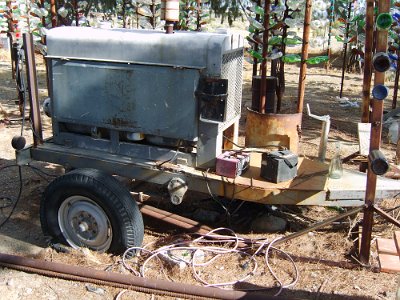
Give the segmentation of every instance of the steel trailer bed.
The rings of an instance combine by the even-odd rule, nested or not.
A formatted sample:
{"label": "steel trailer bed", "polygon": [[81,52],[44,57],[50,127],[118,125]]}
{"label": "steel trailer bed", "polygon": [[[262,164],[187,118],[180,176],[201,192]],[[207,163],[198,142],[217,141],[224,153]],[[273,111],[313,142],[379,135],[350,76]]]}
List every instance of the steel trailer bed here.
{"label": "steel trailer bed", "polygon": [[[68,168],[91,168],[130,178],[163,185],[168,183],[172,178],[182,178],[187,184],[189,190],[207,193],[211,192],[223,197],[266,204],[339,206],[347,207],[358,206],[364,203],[366,183],[366,174],[351,170],[344,170],[342,178],[338,179],[329,179],[328,174],[329,165],[305,158],[299,158],[298,176],[292,180],[275,184],[260,178],[260,153],[251,153],[250,167],[248,171],[234,179],[217,175],[213,173],[187,166],[135,158],[97,151],[57,145],[50,140],[41,145],[28,147],[18,153],[17,158],[18,164],[24,164],[32,160],[42,161],[62,165]],[[376,199],[396,197],[400,192],[400,181],[379,177],[377,184]]]}

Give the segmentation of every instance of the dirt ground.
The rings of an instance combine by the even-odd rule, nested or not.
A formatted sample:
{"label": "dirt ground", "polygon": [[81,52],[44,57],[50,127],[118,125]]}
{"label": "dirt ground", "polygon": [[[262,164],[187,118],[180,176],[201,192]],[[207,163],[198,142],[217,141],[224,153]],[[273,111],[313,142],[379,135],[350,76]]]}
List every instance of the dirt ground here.
{"label": "dirt ground", "polygon": [[[398,275],[377,272],[378,263],[375,243],[371,244],[371,268],[346,269],[339,266],[330,266],[323,261],[343,262],[351,260],[354,242],[353,225],[363,217],[360,215],[304,235],[278,247],[294,256],[316,259],[321,262],[295,261],[300,275],[294,286],[283,291],[282,296],[309,299],[394,299],[398,286]],[[46,185],[56,176],[63,173],[63,169],[54,165],[36,162],[31,165],[47,173],[26,167],[22,167],[22,196],[11,217],[0,230],[0,252],[83,266],[129,274],[120,264],[121,257],[69,249],[68,253],[58,252],[49,246],[49,242],[42,234],[39,219],[39,202]],[[357,134],[357,123],[360,119],[362,74],[346,74],[343,95],[353,102],[352,106],[342,107],[338,100],[341,72],[335,66],[328,72],[320,66],[309,68],[304,101],[310,104],[312,112],[317,115],[330,115],[332,123],[327,154],[328,161],[334,156],[335,141],[341,141],[341,153],[343,157],[358,151]],[[0,267],[0,299],[168,299],[170,298],[128,291],[123,293],[121,289],[50,278]],[[11,145],[11,138],[21,132],[21,120],[16,103],[17,96],[7,52],[0,50],[0,130],[1,134],[0,153],[0,218],[0,225],[10,212],[9,202],[16,199],[20,184],[16,167],[7,167],[15,164],[15,155]],[[342,208],[331,209],[319,207],[297,207],[281,206],[277,211],[288,219],[287,234],[338,213]],[[231,222],[239,235],[248,238],[267,238],[272,239],[286,233],[268,234],[254,234],[248,226],[250,220],[256,216],[273,212],[273,208],[244,202]],[[321,124],[304,114],[299,154],[311,158],[317,158]],[[204,207],[218,212],[221,208],[206,195],[189,193],[182,206],[174,207],[167,201],[153,205],[193,218],[196,207]],[[162,243],[170,241],[167,237],[185,233],[180,230],[145,218],[145,244],[152,242]],[[235,259],[226,258],[216,262],[210,270],[203,270],[209,280],[233,280],[240,270]],[[246,287],[268,287],[261,295],[274,295],[277,291],[276,282],[266,268],[262,257],[256,257],[260,267],[253,278],[248,281]],[[286,90],[283,105],[283,111],[293,111],[296,103],[299,67],[288,64],[286,74]],[[293,278],[294,272],[290,262],[273,253],[270,261],[278,275],[287,285]],[[245,107],[251,105],[251,65],[245,64],[243,102],[243,114],[240,131],[243,135],[245,120]],[[173,268],[166,271],[170,280],[198,285],[190,271]],[[373,237],[392,237],[394,228],[376,217]],[[38,70],[41,101],[47,95],[43,63],[38,57]],[[382,149],[392,163],[395,158],[395,146],[388,143],[384,132]],[[400,199],[384,199],[380,205],[385,208],[393,208],[400,204]],[[163,278],[158,265],[153,265],[148,272],[150,278]],[[50,119],[43,115],[45,137],[51,136]],[[31,130],[26,126],[23,132],[28,144],[32,142]],[[229,226],[226,222],[214,222],[207,223],[210,227]],[[344,166],[355,170],[359,163],[353,162]],[[396,218],[400,213],[396,208],[390,213]],[[393,90],[393,82],[388,82],[389,89]],[[391,107],[388,100],[385,108]]]}

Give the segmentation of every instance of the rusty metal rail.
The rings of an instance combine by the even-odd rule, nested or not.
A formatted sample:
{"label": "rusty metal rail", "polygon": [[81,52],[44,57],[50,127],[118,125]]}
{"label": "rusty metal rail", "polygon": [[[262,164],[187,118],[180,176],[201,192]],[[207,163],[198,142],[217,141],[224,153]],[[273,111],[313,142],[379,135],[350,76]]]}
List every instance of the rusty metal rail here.
{"label": "rusty metal rail", "polygon": [[95,284],[104,285],[147,293],[160,295],[193,299],[245,299],[256,300],[260,299],[269,300],[290,299],[280,297],[257,295],[241,291],[224,290],[216,288],[188,285],[190,284],[170,282],[161,280],[138,277],[133,275],[127,275],[116,273],[69,265],[41,260],[26,258],[24,257],[0,253],[0,266],[6,267],[26,272],[32,273],[69,280],[85,282],[89,282]]}
{"label": "rusty metal rail", "polygon": [[161,221],[174,225],[187,230],[191,232],[202,234],[206,234],[213,229],[209,227],[187,218],[165,211],[148,205],[144,205],[139,203],[140,210],[142,213],[144,215],[158,219]]}

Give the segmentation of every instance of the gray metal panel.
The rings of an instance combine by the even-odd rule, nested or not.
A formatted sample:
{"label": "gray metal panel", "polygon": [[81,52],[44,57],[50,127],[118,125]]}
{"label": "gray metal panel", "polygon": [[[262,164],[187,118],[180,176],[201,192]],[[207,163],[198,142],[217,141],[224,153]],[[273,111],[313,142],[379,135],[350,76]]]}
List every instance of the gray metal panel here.
{"label": "gray metal panel", "polygon": [[195,155],[190,153],[177,152],[174,150],[144,144],[123,142],[118,142],[115,147],[112,140],[102,139],[96,139],[88,136],[70,133],[62,132],[56,137],[54,137],[54,143],[64,145],[69,148],[83,149],[88,150],[99,151],[105,153],[110,153],[125,157],[129,157],[133,159],[144,159],[155,163],[167,161],[174,163],[178,160],[187,162],[186,165],[195,167],[196,163]]}
{"label": "gray metal panel", "polygon": [[200,74],[199,70],[193,69],[177,68],[143,65],[133,65],[113,63],[80,61],[52,60],[52,75],[53,117],[56,122],[65,122],[95,126],[161,136],[192,141],[197,137],[197,104],[194,94]]}
{"label": "gray metal panel", "polygon": [[178,32],[168,35],[163,32],[151,30],[102,29],[79,27],[59,27],[50,30],[46,37],[49,56],[72,58],[115,61],[122,61],[138,63],[148,63],[196,67],[205,68],[205,74],[209,76],[218,76],[221,74],[222,54],[231,49],[231,36],[226,34],[205,33],[193,32]]}

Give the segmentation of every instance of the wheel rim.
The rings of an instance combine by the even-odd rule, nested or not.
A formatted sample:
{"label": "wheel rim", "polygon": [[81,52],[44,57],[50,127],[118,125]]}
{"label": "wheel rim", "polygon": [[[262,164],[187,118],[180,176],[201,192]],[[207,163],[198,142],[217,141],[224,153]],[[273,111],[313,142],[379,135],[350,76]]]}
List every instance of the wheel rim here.
{"label": "wheel rim", "polygon": [[110,247],[112,239],[112,227],[107,215],[101,207],[95,201],[83,196],[71,196],[64,200],[58,211],[58,222],[62,233],[67,242],[74,248],[85,247],[98,251],[106,251]]}

